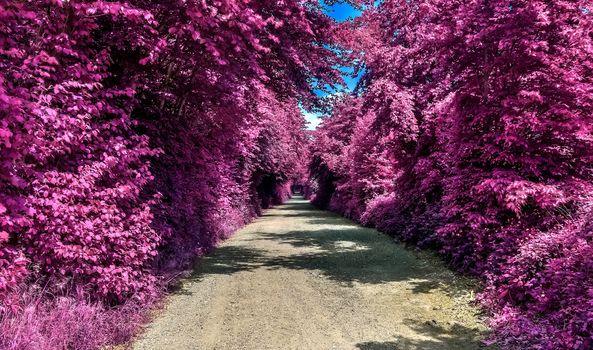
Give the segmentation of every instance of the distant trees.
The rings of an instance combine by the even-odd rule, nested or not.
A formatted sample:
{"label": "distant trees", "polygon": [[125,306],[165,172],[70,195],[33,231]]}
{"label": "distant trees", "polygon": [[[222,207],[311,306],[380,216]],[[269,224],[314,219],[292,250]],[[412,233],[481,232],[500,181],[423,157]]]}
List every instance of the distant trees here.
{"label": "distant trees", "polygon": [[492,322],[498,332],[494,335],[507,347],[559,348],[584,349],[593,346],[593,316],[590,312],[593,286],[592,232],[587,223],[591,215],[593,90],[591,55],[593,22],[586,3],[559,1],[385,1],[350,26],[349,47],[363,53],[367,73],[354,110],[335,109],[333,116],[325,120],[315,137],[312,171],[319,187],[316,201],[383,230],[419,244],[436,246],[456,267],[482,275],[487,288],[480,298],[495,314]]}

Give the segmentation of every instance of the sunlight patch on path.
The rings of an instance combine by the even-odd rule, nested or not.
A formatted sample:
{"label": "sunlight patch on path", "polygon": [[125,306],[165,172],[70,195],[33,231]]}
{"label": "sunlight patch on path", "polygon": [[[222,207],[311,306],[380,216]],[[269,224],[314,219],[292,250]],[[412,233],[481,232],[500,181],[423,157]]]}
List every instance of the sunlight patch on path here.
{"label": "sunlight patch on path", "polygon": [[299,349],[479,349],[485,329],[475,308],[470,305],[475,283],[448,270],[440,260],[430,253],[412,251],[374,230],[361,227],[330,212],[317,210],[305,200],[296,198],[283,205],[269,211],[239,232],[199,264],[193,276],[185,281],[178,292],[170,296],[166,306],[133,347],[137,349],[252,349],[256,350]]}

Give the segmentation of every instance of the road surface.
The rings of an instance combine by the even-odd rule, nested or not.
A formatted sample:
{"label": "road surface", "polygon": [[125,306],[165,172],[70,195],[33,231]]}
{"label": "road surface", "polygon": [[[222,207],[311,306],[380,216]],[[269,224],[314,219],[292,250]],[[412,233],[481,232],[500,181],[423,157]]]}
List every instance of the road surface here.
{"label": "road surface", "polygon": [[442,262],[430,253],[411,250],[372,229],[364,228],[335,214],[317,209],[301,198],[294,198],[286,204],[270,210],[223,244],[211,255],[201,261],[192,278],[185,280],[179,290],[168,297],[166,305],[133,345],[134,350],[152,350],[217,349],[221,350],[344,349],[478,349],[485,330],[477,310],[470,305],[473,294],[471,281],[448,270]]}

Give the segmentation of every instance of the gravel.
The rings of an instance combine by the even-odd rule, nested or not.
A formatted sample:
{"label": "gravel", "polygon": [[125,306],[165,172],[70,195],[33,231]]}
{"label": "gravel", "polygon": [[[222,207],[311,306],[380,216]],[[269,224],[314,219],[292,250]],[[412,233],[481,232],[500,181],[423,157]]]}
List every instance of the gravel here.
{"label": "gravel", "polygon": [[479,349],[486,330],[479,312],[471,303],[475,290],[476,282],[451,272],[434,254],[410,249],[373,229],[364,228],[330,212],[318,210],[301,198],[294,198],[286,204],[270,210],[254,222],[238,232],[211,255],[201,260],[192,277],[183,281],[179,290],[168,297],[166,304],[132,347],[139,350],[158,349],[230,349],[316,349]]}

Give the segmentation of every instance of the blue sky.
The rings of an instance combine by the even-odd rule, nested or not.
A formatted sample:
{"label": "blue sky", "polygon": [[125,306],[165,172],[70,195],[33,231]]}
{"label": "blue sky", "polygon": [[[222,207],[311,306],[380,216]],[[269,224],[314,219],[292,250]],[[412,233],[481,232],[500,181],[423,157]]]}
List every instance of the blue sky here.
{"label": "blue sky", "polygon": [[[359,16],[362,12],[345,3],[337,3],[331,6],[325,5],[325,13],[339,22],[345,21],[345,20]],[[323,5],[325,3],[322,1]]]}
{"label": "blue sky", "polygon": [[[330,6],[325,4],[325,13],[339,22],[342,22],[356,17],[360,15],[361,11],[356,9],[350,5],[345,3],[337,3]],[[362,74],[362,71],[357,77],[352,77],[353,68],[349,67],[341,67],[340,70],[344,73],[343,78],[345,82],[346,86],[338,88],[338,90],[330,92],[326,92],[319,90],[315,91],[320,96],[324,96],[330,93],[338,93],[341,91],[348,92],[354,89]],[[303,110],[303,113],[306,119],[309,122],[308,129],[315,129],[321,121],[318,114],[309,112]],[[322,0],[322,4],[324,4],[323,0]]]}

